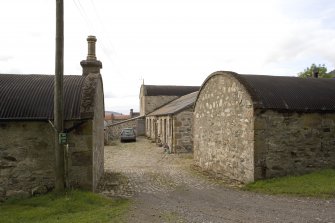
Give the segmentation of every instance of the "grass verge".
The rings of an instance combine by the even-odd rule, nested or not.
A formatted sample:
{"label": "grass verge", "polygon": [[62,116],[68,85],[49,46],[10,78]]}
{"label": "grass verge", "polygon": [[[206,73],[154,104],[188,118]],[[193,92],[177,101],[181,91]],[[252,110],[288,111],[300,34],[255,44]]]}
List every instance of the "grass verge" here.
{"label": "grass verge", "polygon": [[101,223],[108,222],[124,222],[123,217],[128,209],[130,202],[124,199],[119,199],[115,200],[105,198],[100,195],[89,192],[73,190],[75,191],[69,191],[62,195],[58,195],[54,193],[43,195],[21,200],[9,200],[1,204],[0,205],[0,222],[21,222],[30,223],[34,222],[49,223],[66,223],[73,222],[80,223],[97,222]]}
{"label": "grass verge", "polygon": [[271,194],[282,194],[299,196],[303,196],[323,198],[335,198],[335,169],[326,169],[324,170],[318,171],[300,176],[288,176],[284,177],[265,180],[260,180],[253,183],[247,184],[243,189],[256,192],[261,192]]}

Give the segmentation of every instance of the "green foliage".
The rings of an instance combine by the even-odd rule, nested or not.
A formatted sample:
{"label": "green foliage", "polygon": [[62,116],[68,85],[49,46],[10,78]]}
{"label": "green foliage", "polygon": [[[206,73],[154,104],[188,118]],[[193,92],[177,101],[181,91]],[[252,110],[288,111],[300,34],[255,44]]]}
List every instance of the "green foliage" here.
{"label": "green foliage", "polygon": [[181,218],[178,214],[177,212],[167,212],[167,211],[161,216],[162,218],[163,220],[164,218],[164,222],[171,223],[169,222],[178,223],[182,223],[187,222]]}
{"label": "green foliage", "polygon": [[123,217],[129,206],[129,201],[124,199],[113,200],[105,198],[100,195],[89,192],[79,191],[69,191],[62,195],[52,193],[22,200],[10,200],[0,205],[0,222],[23,222],[28,223],[33,222],[50,223],[75,222],[82,223],[97,222],[101,223],[108,222],[122,222]]}
{"label": "green foliage", "polygon": [[290,176],[278,178],[257,181],[253,183],[247,184],[244,189],[251,191],[268,193],[271,194],[284,194],[302,196],[306,196],[324,198],[335,198],[335,169],[326,169],[324,170],[318,171],[308,174],[300,176]]}
{"label": "green foliage", "polygon": [[304,78],[313,77],[313,71],[314,69],[318,69],[318,77],[321,78],[330,78],[334,77],[332,75],[327,73],[327,68],[324,63],[323,65],[319,64],[317,67],[317,65],[313,63],[310,67],[306,68],[303,72],[298,73],[298,76]]}

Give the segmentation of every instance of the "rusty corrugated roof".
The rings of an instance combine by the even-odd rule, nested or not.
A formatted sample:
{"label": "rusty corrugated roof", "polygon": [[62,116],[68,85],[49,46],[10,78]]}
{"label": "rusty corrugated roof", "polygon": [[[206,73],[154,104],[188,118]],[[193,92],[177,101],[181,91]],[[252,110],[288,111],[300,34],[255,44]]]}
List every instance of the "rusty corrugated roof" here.
{"label": "rusty corrugated roof", "polygon": [[148,115],[149,116],[157,116],[174,114],[179,112],[187,108],[192,107],[195,102],[197,95],[198,91],[191,93],[183,96],[177,99],[176,99],[169,103],[161,107]]}
{"label": "rusty corrugated roof", "polygon": [[[24,75],[4,74],[0,74],[0,119],[13,120],[44,120],[53,119],[53,99],[54,91],[53,87],[54,79],[54,75]],[[64,120],[80,119],[80,109],[82,86],[86,77],[73,75],[64,75]]]}
{"label": "rusty corrugated roof", "polygon": [[163,96],[161,95],[170,96],[182,96],[199,90],[200,86],[184,86],[164,85],[143,85],[144,89],[144,95],[149,96]]}

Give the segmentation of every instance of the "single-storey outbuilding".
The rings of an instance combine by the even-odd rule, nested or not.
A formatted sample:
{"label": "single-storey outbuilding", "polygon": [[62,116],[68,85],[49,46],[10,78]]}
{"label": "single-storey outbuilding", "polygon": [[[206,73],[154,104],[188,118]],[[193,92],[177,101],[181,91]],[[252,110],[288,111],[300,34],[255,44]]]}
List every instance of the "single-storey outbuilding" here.
{"label": "single-storey outbuilding", "polygon": [[[53,189],[55,180],[55,160],[53,116],[54,75],[28,75],[0,74],[0,200],[8,197],[25,194],[43,193]],[[67,135],[65,158],[69,188],[78,187],[94,191],[104,171],[104,98],[102,78],[100,74],[101,62],[94,59],[89,59],[82,61],[83,75],[64,75],[64,131]],[[87,41],[96,41],[95,37],[89,37]],[[90,56],[95,55],[91,52]]]}
{"label": "single-storey outbuilding", "polygon": [[193,107],[198,91],[191,93],[174,100],[151,113],[146,116],[146,135],[148,136],[156,142],[162,145],[167,148],[169,152],[173,153],[188,152],[192,151],[193,145],[192,129],[193,121]]}
{"label": "single-storey outbuilding", "polygon": [[182,96],[199,90],[200,86],[187,86],[165,85],[143,85],[145,84],[141,85],[139,99],[140,97],[140,115],[143,116],[148,114],[154,111],[160,107]]}
{"label": "single-storey outbuilding", "polygon": [[207,170],[213,171],[243,182],[250,182],[259,179],[295,174],[300,174],[323,168],[335,168],[335,79],[302,78],[283,76],[243,75],[231,72],[220,71],[212,74],[206,79],[201,87],[194,106],[194,159],[197,165]]}

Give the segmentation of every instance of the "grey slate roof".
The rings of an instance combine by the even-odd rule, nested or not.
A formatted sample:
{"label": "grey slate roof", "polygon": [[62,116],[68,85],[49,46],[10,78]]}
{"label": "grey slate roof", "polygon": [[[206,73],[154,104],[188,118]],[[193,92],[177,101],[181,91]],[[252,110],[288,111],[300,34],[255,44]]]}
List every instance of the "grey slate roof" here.
{"label": "grey slate roof", "polygon": [[163,95],[168,96],[182,96],[199,90],[200,86],[182,86],[164,85],[142,85],[143,88],[144,86],[144,95],[147,96],[159,96]]}
{"label": "grey slate roof", "polygon": [[193,106],[197,97],[198,91],[191,93],[183,96],[177,99],[176,99],[169,103],[159,108],[153,112],[147,115],[150,116],[157,116],[174,114],[179,112],[183,110]]}
{"label": "grey slate roof", "polygon": [[284,76],[247,75],[241,75],[236,73],[223,71],[219,71],[214,73],[206,79],[205,83],[210,78],[215,75],[229,75],[235,78],[244,85],[246,89],[250,94],[254,104],[254,108],[281,110],[288,110],[308,112],[320,111],[335,112],[335,79],[309,78],[304,78]]}
{"label": "grey slate roof", "polygon": [[[4,74],[0,74],[0,120],[44,120],[53,119],[53,99],[54,91],[53,87],[54,79],[54,75],[24,75]],[[80,119],[80,107],[82,88],[85,78],[84,76],[64,75],[64,120]]]}

